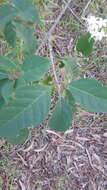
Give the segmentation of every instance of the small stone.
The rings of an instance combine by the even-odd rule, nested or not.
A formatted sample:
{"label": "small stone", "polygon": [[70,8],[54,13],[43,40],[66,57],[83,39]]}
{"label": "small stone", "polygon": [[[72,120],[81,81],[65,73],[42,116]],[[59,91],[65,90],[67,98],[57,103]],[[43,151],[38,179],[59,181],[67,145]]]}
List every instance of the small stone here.
{"label": "small stone", "polygon": [[103,135],[103,137],[107,137],[107,133],[106,131]]}

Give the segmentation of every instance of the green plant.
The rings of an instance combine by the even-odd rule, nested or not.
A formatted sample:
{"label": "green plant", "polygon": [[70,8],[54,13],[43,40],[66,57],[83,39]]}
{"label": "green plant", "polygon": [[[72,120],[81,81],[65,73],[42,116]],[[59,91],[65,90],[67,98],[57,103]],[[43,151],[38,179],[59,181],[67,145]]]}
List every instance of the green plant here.
{"label": "green plant", "polygon": [[[16,51],[11,57],[4,56],[0,56],[0,137],[8,139],[11,143],[15,144],[22,143],[28,136],[28,126],[38,126],[47,116],[50,108],[51,100],[51,95],[57,88],[49,83],[53,79],[50,77],[44,78],[45,73],[47,72],[51,64],[48,59],[34,54],[37,46],[37,42],[34,36],[34,26],[41,23],[36,9],[31,0],[12,0],[12,2],[8,4],[3,4],[0,8],[0,28],[3,33],[6,40],[9,45],[14,49],[16,48]],[[58,98],[58,100],[54,109],[51,117],[47,125],[52,129],[60,131],[64,131],[68,129],[69,125],[72,123],[73,115],[76,110],[76,102],[81,106],[81,108],[91,112],[107,112],[107,87],[97,81],[93,79],[84,79],[84,78],[73,81],[70,81],[70,72],[72,76],[72,71],[78,73],[78,69],[76,65],[76,59],[70,58],[65,57],[60,65],[60,68],[64,67],[68,77],[66,78],[63,91]],[[82,35],[77,42],[76,47],[77,51],[81,52],[85,57],[90,56],[92,53],[94,42],[93,38],[90,41],[90,33],[85,33],[87,34]],[[19,50],[17,51],[17,46],[19,46]]]}

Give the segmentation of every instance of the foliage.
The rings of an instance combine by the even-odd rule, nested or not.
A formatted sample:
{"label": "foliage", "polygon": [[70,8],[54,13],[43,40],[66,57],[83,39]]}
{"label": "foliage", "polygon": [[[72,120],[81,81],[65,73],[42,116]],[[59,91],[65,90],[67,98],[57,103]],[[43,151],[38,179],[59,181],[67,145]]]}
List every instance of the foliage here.
{"label": "foliage", "polygon": [[72,93],[76,101],[80,103],[81,108],[85,109],[91,112],[96,112],[98,113],[103,112],[107,112],[107,87],[104,86],[100,83],[94,79],[90,79],[86,78],[88,79],[82,79],[75,81],[71,82],[69,86],[70,86],[70,90]]}
{"label": "foliage", "polygon": [[59,97],[59,99],[56,106],[54,111],[53,112],[52,116],[49,122],[49,127],[55,130],[59,131],[63,131],[67,130],[68,127],[71,123],[74,111],[75,111],[75,103],[73,99],[72,94],[70,94],[70,93],[67,89],[65,97]]}
{"label": "foliage", "polygon": [[90,33],[86,33],[83,35],[79,37],[81,38],[79,38],[77,43],[76,46],[77,51],[80,52],[85,56],[86,56],[86,57],[91,55],[93,50],[94,39],[92,39]]}
{"label": "foliage", "polygon": [[[51,95],[56,89],[54,85],[49,82],[53,80],[50,76],[46,78],[45,75],[51,65],[50,61],[46,58],[34,54],[37,46],[37,42],[34,36],[34,26],[41,23],[38,12],[31,0],[13,0],[8,4],[3,4],[0,8],[0,29],[3,34],[5,39],[12,49],[16,48],[16,54],[10,57],[6,56],[0,56],[0,137],[6,139],[13,144],[18,144],[23,142],[28,136],[28,126],[39,126],[46,118],[50,109],[51,99]],[[67,76],[67,82],[65,79],[65,85],[64,89],[62,93],[59,97],[50,119],[48,123],[48,127],[59,131],[63,131],[67,130],[72,122],[74,113],[76,112],[77,106],[75,105],[79,104],[81,108],[91,112],[107,112],[107,87],[100,83],[94,79],[90,79],[84,78],[77,80],[72,81],[75,77],[74,78],[75,73],[77,75],[80,71],[77,64],[78,60],[77,58],[63,57],[65,58],[60,57],[59,60],[60,60],[59,69],[65,69]],[[94,40],[90,38],[90,33],[86,33],[80,37],[76,44],[76,50],[82,53],[85,58],[89,56],[93,53]],[[20,52],[17,52],[17,48],[18,44],[20,47]],[[107,61],[105,57],[105,64]]]}

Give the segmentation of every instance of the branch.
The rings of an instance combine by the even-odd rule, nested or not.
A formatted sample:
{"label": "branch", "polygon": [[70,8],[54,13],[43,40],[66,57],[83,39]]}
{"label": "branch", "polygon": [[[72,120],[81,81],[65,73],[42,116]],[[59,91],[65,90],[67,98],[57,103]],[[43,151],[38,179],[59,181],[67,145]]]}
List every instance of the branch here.
{"label": "branch", "polygon": [[53,72],[55,80],[55,82],[58,88],[58,95],[61,96],[61,89],[60,84],[58,80],[58,78],[56,72],[55,66],[53,53],[52,44],[51,35],[48,40],[49,44],[48,42],[49,46],[50,58],[52,65]]}
{"label": "branch", "polygon": [[[74,17],[75,17],[78,22],[79,20],[79,22],[83,27],[84,25],[84,24],[80,19],[68,5],[68,8],[71,12]],[[65,3],[63,4],[67,4],[67,3],[65,0],[61,0]]]}
{"label": "branch", "polygon": [[85,7],[81,16],[83,16],[81,17],[85,16],[85,13],[88,8],[92,2],[92,0],[89,0]]}
{"label": "branch", "polygon": [[66,2],[66,4],[56,19],[54,23],[50,29],[45,37],[45,38],[42,42],[38,48],[36,52],[36,54],[38,54],[40,50],[43,46],[43,44],[44,46],[47,40],[48,39],[49,39],[52,34],[54,31],[54,30],[58,24],[59,22],[66,10],[69,6],[69,4],[70,4],[72,0],[69,0],[67,4]]}

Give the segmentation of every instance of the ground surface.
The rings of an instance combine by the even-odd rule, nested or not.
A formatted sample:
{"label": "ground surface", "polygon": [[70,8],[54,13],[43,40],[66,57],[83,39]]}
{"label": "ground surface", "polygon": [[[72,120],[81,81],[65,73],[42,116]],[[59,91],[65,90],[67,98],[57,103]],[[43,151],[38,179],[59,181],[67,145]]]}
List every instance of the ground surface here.
{"label": "ground surface", "polygon": [[[30,129],[30,136],[23,145],[17,146],[13,146],[2,140],[0,142],[0,190],[73,190],[107,190],[107,118],[107,114],[94,114],[82,110],[78,110],[74,118],[73,124],[67,132],[63,133],[56,133],[50,130],[45,130],[46,122],[35,130]],[[75,42],[79,34],[81,34],[85,30],[81,16],[86,16],[91,13],[95,15],[103,16],[107,15],[107,0],[101,0],[89,1],[83,0],[73,0],[61,18],[60,22],[55,26],[52,34],[53,50],[54,56],[69,56],[74,57],[78,56],[75,50]],[[96,53],[86,62],[79,62],[79,66],[82,71],[78,75],[74,72],[72,78],[83,77],[95,78],[107,85],[107,67],[104,63],[104,58],[107,54],[107,47],[106,49],[107,41],[96,44]],[[45,0],[43,1],[39,0],[35,1],[40,11],[41,18],[44,25],[36,27],[37,35],[39,43],[41,44],[46,34],[54,24],[58,16],[68,1],[58,0]],[[49,57],[49,49],[47,41],[46,43],[42,45],[38,52],[38,54]],[[63,69],[58,69],[57,60],[56,62],[56,68],[59,80],[63,81],[64,71]],[[4,54],[6,50],[5,41],[1,46],[0,54]],[[57,94],[52,101],[54,105],[57,98]],[[48,75],[53,77],[53,75],[50,68]]]}

